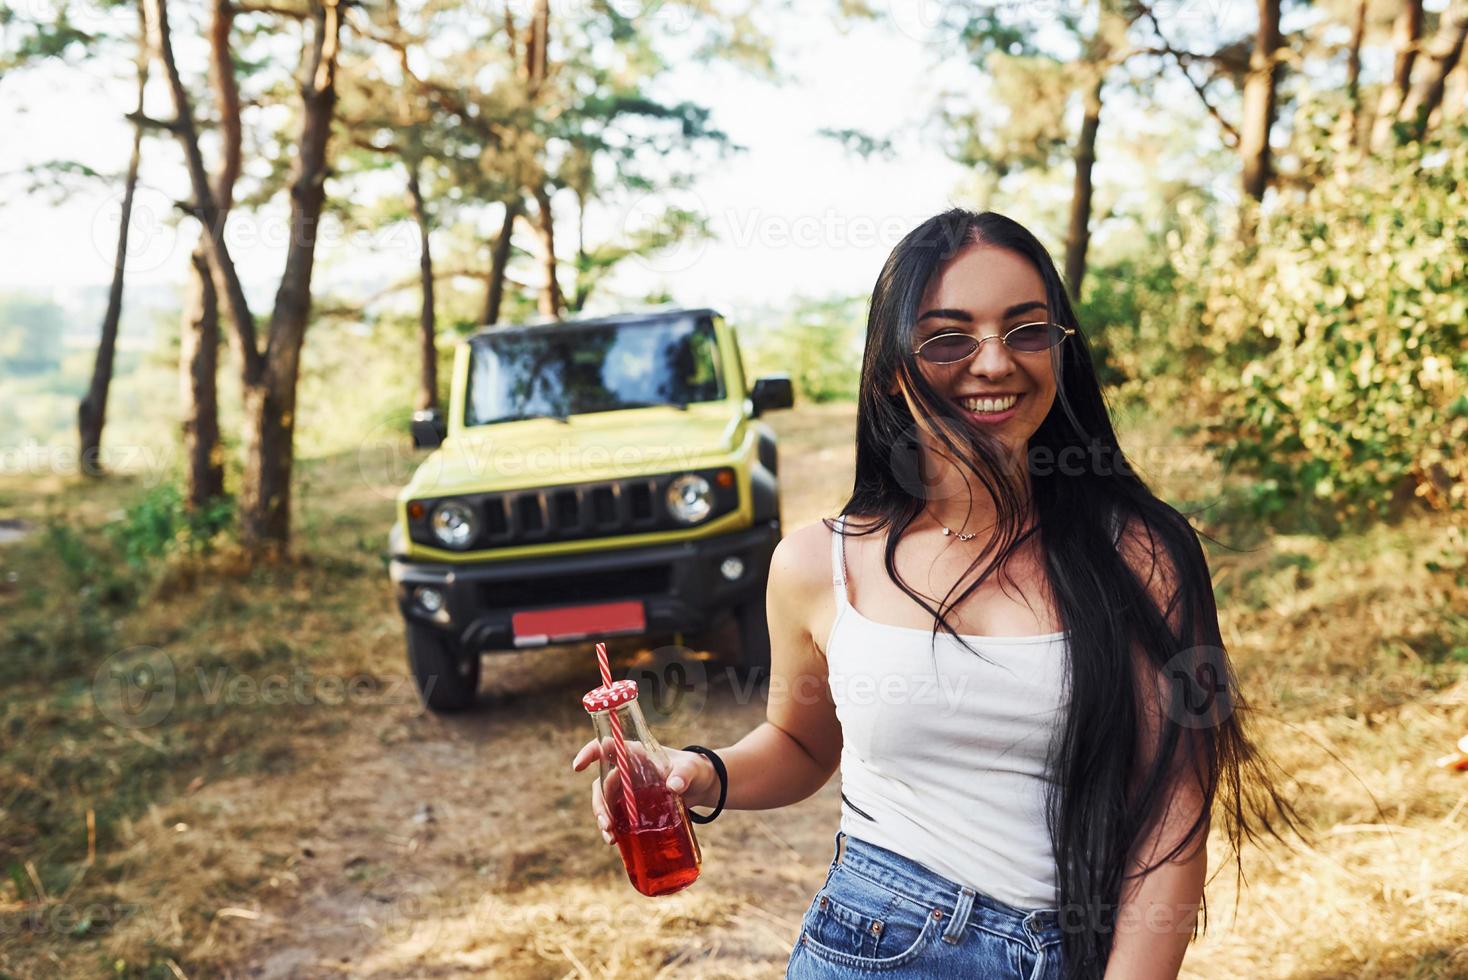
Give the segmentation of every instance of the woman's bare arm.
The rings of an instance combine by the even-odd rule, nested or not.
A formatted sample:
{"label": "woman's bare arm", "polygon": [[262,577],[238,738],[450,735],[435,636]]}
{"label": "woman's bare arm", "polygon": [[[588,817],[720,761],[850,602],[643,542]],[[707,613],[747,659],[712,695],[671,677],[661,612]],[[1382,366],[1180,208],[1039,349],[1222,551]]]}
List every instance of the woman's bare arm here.
{"label": "woman's bare arm", "polygon": [[[725,809],[772,809],[796,803],[816,793],[840,767],[841,731],[829,690],[824,656],[814,643],[809,620],[818,588],[829,588],[829,530],[817,523],[782,539],[772,556],[765,602],[771,639],[771,671],[765,721],[729,747],[713,747],[725,764],[729,778]],[[669,749],[672,764],[668,785],[690,805],[713,807],[717,802],[719,783],[711,762],[701,754]],[[607,815],[601,801],[599,781],[592,782],[593,808],[609,842]],[[578,753],[572,767],[578,771],[596,760],[598,749],[594,739]]]}
{"label": "woman's bare arm", "polygon": [[[1105,973],[1106,980],[1176,980],[1193,933],[1204,890],[1207,861],[1207,824],[1191,853],[1158,865],[1145,875],[1126,881],[1116,918],[1112,949]],[[1201,797],[1182,790],[1171,797],[1174,814],[1144,839],[1127,872],[1134,875],[1173,849],[1197,815]]]}
{"label": "woman's bare arm", "polygon": [[[1208,814],[1190,844],[1180,847],[1205,807],[1200,774],[1200,746],[1194,730],[1184,727],[1170,762],[1159,814],[1141,835],[1130,857],[1116,915],[1112,949],[1105,973],[1106,980],[1176,980],[1191,939],[1204,892],[1207,863]],[[1172,679],[1151,664],[1141,647],[1133,646],[1132,657],[1138,676],[1142,678],[1137,739],[1139,757],[1129,793],[1137,793],[1142,777],[1155,763],[1170,701]],[[1122,554],[1147,587],[1151,597],[1174,631],[1180,630],[1180,612],[1172,602],[1178,586],[1177,572],[1163,549],[1136,526],[1129,526],[1122,539]],[[1171,861],[1161,862],[1161,858],[1182,847]]]}

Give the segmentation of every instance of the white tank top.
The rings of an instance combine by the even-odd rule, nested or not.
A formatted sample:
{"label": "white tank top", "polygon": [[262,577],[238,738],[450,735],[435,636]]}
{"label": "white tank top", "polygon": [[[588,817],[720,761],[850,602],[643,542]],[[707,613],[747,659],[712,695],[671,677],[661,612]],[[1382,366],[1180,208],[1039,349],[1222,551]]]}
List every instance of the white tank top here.
{"label": "white tank top", "polygon": [[964,636],[978,655],[941,630],[934,645],[929,630],[878,623],[862,616],[848,600],[842,536],[833,532],[832,558],[837,610],[826,645],[830,689],[844,738],[840,764],[843,804],[842,831],[911,858],[959,884],[1023,909],[1052,908],[1058,904],[1056,865],[1045,817],[1046,759],[1052,733],[1063,723],[1066,701],[1066,632],[1022,637]]}

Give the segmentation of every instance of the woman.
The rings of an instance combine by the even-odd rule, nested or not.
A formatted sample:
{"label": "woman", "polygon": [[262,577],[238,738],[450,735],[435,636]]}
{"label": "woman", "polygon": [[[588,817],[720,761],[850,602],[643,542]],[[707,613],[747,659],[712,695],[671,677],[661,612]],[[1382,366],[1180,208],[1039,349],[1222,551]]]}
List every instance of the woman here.
{"label": "woman", "polygon": [[[1051,259],[1033,235],[1007,216],[954,209],[925,221],[897,245],[879,276],[871,301],[859,397],[855,488],[840,515],[784,537],[771,560],[767,605],[773,652],[766,722],[718,754],[726,780],[704,753],[674,751],[669,786],[691,805],[715,806],[723,784],[729,809],[769,809],[807,799],[841,770],[843,815],[827,880],[808,906],[786,977],[850,977],[877,970],[904,977],[1174,978],[1192,935],[1204,881],[1209,817],[1217,804],[1233,846],[1276,814],[1295,824],[1243,729],[1202,550],[1190,525],[1131,472],[1117,444],[1083,335]],[[610,825],[596,784],[592,804],[608,843]],[[594,741],[572,761],[578,771],[596,760]]]}

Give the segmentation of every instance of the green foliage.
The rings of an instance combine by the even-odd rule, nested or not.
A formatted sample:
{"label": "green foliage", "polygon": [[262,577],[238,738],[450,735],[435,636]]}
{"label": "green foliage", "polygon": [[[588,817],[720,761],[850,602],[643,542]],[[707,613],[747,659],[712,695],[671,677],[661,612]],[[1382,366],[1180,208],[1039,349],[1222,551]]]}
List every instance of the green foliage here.
{"label": "green foliage", "polygon": [[1173,295],[1177,287],[1175,269],[1164,263],[1148,263],[1135,259],[1127,259],[1112,264],[1091,269],[1087,274],[1083,299],[1074,305],[1078,320],[1085,328],[1088,342],[1100,382],[1105,387],[1119,386],[1131,378],[1154,375],[1166,369],[1160,361],[1163,351],[1155,342],[1160,324],[1154,308],[1157,298]]}
{"label": "green foliage", "polygon": [[1266,217],[1258,243],[1240,262],[1218,263],[1205,300],[1204,343],[1219,361],[1203,380],[1220,407],[1220,419],[1208,429],[1213,443],[1262,477],[1256,504],[1262,513],[1301,509],[1322,516],[1324,524],[1357,524],[1393,511],[1414,494],[1435,508],[1462,508],[1468,501],[1468,415],[1458,410],[1468,369],[1468,127],[1425,148],[1410,145],[1385,159],[1318,183],[1302,204]]}
{"label": "green foliage", "polygon": [[838,143],[849,155],[866,160],[891,160],[897,157],[897,149],[892,138],[875,136],[862,130],[845,127],[822,127],[817,130],[818,135]]}
{"label": "green foliage", "polygon": [[1316,138],[1312,169],[1323,175],[1299,203],[1286,201],[1263,215],[1254,241],[1224,240],[1208,243],[1198,232],[1183,232],[1171,242],[1180,282],[1188,285],[1199,331],[1170,330],[1172,370],[1194,382],[1209,445],[1232,465],[1256,478],[1247,505],[1259,517],[1298,522],[1329,533],[1394,514],[1415,495],[1436,509],[1459,509],[1468,504],[1468,407],[1463,394],[1468,371],[1468,125],[1460,124],[1423,145],[1412,143],[1353,168],[1330,159],[1324,138]]}
{"label": "green foliage", "polygon": [[[234,523],[233,501],[226,499],[195,511],[188,510],[176,485],[166,484],[150,490],[125,510],[122,520],[102,528],[82,528],[67,517],[51,516],[35,539],[10,547],[24,549],[30,554],[16,560],[27,594],[25,612],[9,617],[3,645],[12,655],[0,662],[0,681],[39,676],[61,679],[87,673],[99,659],[114,649],[117,621],[137,606],[164,558],[174,554],[206,554]],[[45,577],[33,572],[37,568],[49,570]]]}
{"label": "green foliage", "polygon": [[859,296],[818,300],[800,300],[781,321],[756,329],[744,349],[750,379],[769,372],[782,372],[790,376],[799,400],[817,402],[856,399],[864,337],[864,299]]}
{"label": "green foliage", "polygon": [[212,550],[218,537],[232,527],[235,514],[234,501],[230,498],[216,499],[202,508],[192,509],[187,506],[182,493],[176,485],[168,483],[154,488],[126,510],[122,521],[109,527],[108,533],[126,563],[134,569],[144,569],[158,559],[174,553],[205,554]]}
{"label": "green foliage", "polygon": [[50,301],[22,295],[11,295],[0,300],[0,376],[11,375],[33,376],[55,372],[61,363],[61,335],[64,324],[62,309]]}
{"label": "green foliage", "polygon": [[[25,611],[8,615],[3,644],[9,656],[0,661],[0,681],[9,684],[36,678],[59,679],[83,674],[113,648],[115,618],[136,603],[137,590],[131,577],[113,561],[104,542],[100,544],[68,521],[53,519],[45,525],[44,533],[23,544],[9,546],[34,551],[34,560],[15,561],[16,569],[24,569]],[[40,566],[51,572],[42,578],[30,572]]]}

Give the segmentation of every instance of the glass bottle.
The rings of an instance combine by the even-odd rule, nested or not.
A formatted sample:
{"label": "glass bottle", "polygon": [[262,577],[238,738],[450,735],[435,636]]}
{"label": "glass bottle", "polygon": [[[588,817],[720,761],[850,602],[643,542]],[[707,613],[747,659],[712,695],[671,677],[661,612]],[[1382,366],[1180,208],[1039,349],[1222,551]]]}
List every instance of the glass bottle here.
{"label": "glass bottle", "polygon": [[[603,797],[627,874],[634,888],[648,897],[677,892],[698,879],[702,855],[681,795],[665,787],[671,766],[666,753],[649,728],[638,703],[636,682],[629,679],[594,689],[583,696],[583,705],[590,715],[599,745],[599,770]],[[620,748],[616,734],[619,727],[621,736]]]}

